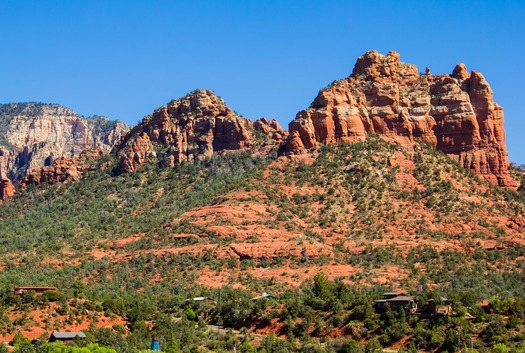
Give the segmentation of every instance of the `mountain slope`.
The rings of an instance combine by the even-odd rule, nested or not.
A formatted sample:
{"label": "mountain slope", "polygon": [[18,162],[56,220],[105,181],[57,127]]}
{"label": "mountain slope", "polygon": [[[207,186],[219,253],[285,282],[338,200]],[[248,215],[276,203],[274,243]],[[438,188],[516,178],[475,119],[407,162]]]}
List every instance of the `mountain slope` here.
{"label": "mountain slope", "polygon": [[[442,285],[449,282],[458,268],[435,268],[435,262],[445,261],[444,255],[462,259],[462,267],[479,266],[479,257],[484,258],[485,273],[498,266],[501,271],[514,272],[524,247],[523,195],[514,191],[502,191],[489,186],[442,154],[429,147],[421,146],[414,152],[403,151],[377,137],[372,136],[363,142],[325,147],[317,154],[289,159],[285,156],[273,161],[243,152],[235,152],[194,163],[168,168],[145,166],[139,172],[111,177],[111,171],[93,167],[87,179],[68,185],[54,185],[37,192],[32,187],[4,204],[1,228],[3,257],[15,259],[23,254],[34,261],[62,262],[77,266],[87,258],[126,263],[131,257],[148,254],[161,270],[163,261],[188,257],[201,264],[186,267],[198,283],[219,285],[235,279],[241,267],[256,277],[278,277],[282,281],[297,284],[314,269],[323,268],[334,277],[341,276],[356,282],[415,286],[423,274],[429,283]],[[216,262],[233,266],[220,268],[220,278],[210,282],[210,273],[202,270]],[[428,251],[438,257],[428,263],[420,258]],[[88,275],[95,284],[101,280],[99,273]],[[157,273],[165,281],[171,271]],[[257,268],[274,268],[263,272]]]}
{"label": "mountain slope", "polygon": [[[125,352],[147,346],[152,333],[163,333],[168,349],[190,352],[206,343],[206,350],[220,347],[204,332],[208,323],[247,330],[240,336],[228,331],[223,338],[232,344],[242,337],[242,352],[253,352],[252,339],[260,343],[260,353],[277,350],[347,352],[379,349],[421,346],[427,350],[458,351],[469,337],[483,348],[497,343],[514,344],[524,337],[525,309],[525,187],[499,188],[495,180],[525,180],[525,171],[514,167],[500,173],[485,163],[491,175],[466,167],[463,160],[449,150],[441,152],[432,139],[449,136],[430,128],[425,135],[401,134],[402,121],[384,117],[385,130],[364,130],[349,137],[325,122],[342,110],[355,111],[343,98],[329,101],[338,86],[348,88],[343,81],[321,92],[315,102],[292,123],[290,137],[274,121],[260,120],[253,122],[238,115],[211,91],[198,90],[159,109],[142,121],[108,154],[83,152],[82,156],[37,169],[21,180],[22,188],[0,206],[0,304],[11,317],[0,315],[0,337],[11,337],[17,329],[46,331],[52,323],[70,328],[86,319],[95,324],[100,317],[127,323],[127,327],[91,328],[98,340]],[[373,304],[384,292],[400,289],[420,296],[422,303],[441,303],[443,295],[451,299],[452,314],[424,319],[400,311],[375,312]],[[15,285],[53,285],[63,292],[56,295],[15,297],[11,292]],[[504,147],[492,140],[475,145],[481,153],[496,151],[505,163]],[[455,136],[493,138],[465,123]],[[55,319],[43,324],[28,316],[42,307]],[[455,119],[474,119],[465,101],[458,105],[462,111]],[[496,314],[485,313],[479,302],[490,297]],[[386,60],[393,68],[406,67],[392,54]],[[446,76],[441,77],[454,91],[459,79]],[[288,338],[286,344],[272,336],[251,336],[273,332]],[[374,89],[365,99],[377,100],[384,95]],[[262,292],[273,293],[268,301],[255,298]],[[312,345],[312,337],[322,337],[323,345]],[[191,331],[193,346],[187,346],[186,334]],[[358,114],[376,109],[364,105]],[[1,181],[0,192],[12,186]],[[359,117],[344,116],[357,125]],[[48,297],[61,301],[49,306]],[[389,100],[377,111],[388,110]]]}
{"label": "mountain slope", "polygon": [[[153,320],[155,332],[180,332],[181,325],[162,331],[172,317],[199,312],[210,324],[249,328],[248,335],[276,332],[287,337],[300,337],[303,344],[312,336],[320,336],[330,344],[349,338],[370,344],[379,338],[383,346],[394,348],[418,343],[430,349],[453,347],[445,331],[458,330],[491,343],[495,336],[488,331],[496,315],[485,317],[477,302],[484,297],[518,301],[525,297],[523,263],[525,251],[524,193],[492,186],[428,145],[416,143],[412,152],[374,135],[369,135],[362,142],[324,146],[314,153],[271,158],[240,149],[168,168],[160,164],[145,164],[133,173],[115,173],[118,162],[114,154],[93,159],[83,178],[75,183],[29,185],[1,205],[0,231],[1,297],[14,319],[0,318],[0,337],[12,337],[15,328],[29,333],[45,331],[51,322],[57,328],[72,327],[82,320],[104,324],[109,319],[127,323],[130,332],[117,327],[131,344],[137,336],[147,342],[152,334],[140,320]],[[466,319],[462,316],[418,322],[409,316],[389,321],[373,311],[372,305],[382,292],[400,288],[413,292],[419,287],[430,295],[457,298],[458,312],[467,312],[466,306],[475,308],[476,326],[462,324]],[[41,324],[24,305],[18,305],[10,293],[14,285],[54,285],[72,299],[57,304],[65,318],[51,313],[54,306],[28,297],[38,309],[44,307],[50,319]],[[107,335],[93,324],[90,328],[99,341],[125,352],[120,343],[106,339]],[[328,297],[316,288],[320,270],[336,282],[323,284],[332,294]],[[262,292],[282,294],[276,301],[255,302],[250,299]],[[218,303],[188,304],[186,298],[211,297]],[[403,330],[389,331],[394,321],[404,323]],[[523,180],[525,174],[516,168],[513,176]],[[201,334],[198,343],[212,337]],[[266,340],[273,336],[256,336]]]}

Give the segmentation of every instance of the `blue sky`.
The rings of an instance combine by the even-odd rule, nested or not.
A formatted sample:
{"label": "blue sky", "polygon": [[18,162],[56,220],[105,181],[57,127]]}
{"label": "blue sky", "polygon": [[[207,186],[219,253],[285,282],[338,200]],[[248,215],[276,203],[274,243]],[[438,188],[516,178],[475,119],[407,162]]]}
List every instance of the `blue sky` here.
{"label": "blue sky", "polygon": [[52,1],[0,0],[0,103],[38,101],[65,105],[85,116],[99,114],[134,125],[156,108],[197,88],[213,89],[236,112],[252,119],[263,117],[276,118],[286,128],[297,112],[307,107],[320,89],[333,81],[349,75],[357,58],[368,50],[375,49],[386,54],[390,49],[399,52],[403,61],[417,65],[422,72],[427,65],[434,74],[449,73],[459,61],[483,73],[495,91],[495,101],[505,108],[505,123],[510,161],[525,164],[525,120],[522,113],[523,89],[525,82],[525,1],[308,1],[207,1],[116,0]]}

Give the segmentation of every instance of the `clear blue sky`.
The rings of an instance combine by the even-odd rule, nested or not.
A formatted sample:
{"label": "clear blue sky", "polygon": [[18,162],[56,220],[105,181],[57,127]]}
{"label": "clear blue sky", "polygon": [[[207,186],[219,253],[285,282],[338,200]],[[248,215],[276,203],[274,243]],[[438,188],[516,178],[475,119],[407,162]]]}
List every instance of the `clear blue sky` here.
{"label": "clear blue sky", "polygon": [[44,1],[0,0],[0,103],[38,101],[65,105],[85,116],[104,115],[133,125],[156,108],[197,88],[213,89],[236,112],[252,119],[263,117],[276,118],[286,128],[297,112],[307,107],[320,89],[333,81],[349,75],[357,58],[366,51],[376,49],[383,53],[393,49],[401,54],[401,60],[418,66],[421,72],[428,65],[435,74],[450,73],[456,63],[464,62],[469,70],[474,69],[483,72],[495,92],[495,100],[505,108],[507,142],[511,162],[525,163],[525,122],[523,111],[525,76],[525,1],[314,1],[238,1],[84,0]]}

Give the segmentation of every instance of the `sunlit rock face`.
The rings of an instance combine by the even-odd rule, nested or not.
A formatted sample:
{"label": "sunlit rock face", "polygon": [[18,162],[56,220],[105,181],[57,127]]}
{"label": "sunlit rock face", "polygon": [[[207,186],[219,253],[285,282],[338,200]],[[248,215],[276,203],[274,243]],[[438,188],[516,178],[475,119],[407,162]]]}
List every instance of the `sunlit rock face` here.
{"label": "sunlit rock face", "polygon": [[493,101],[493,92],[482,74],[476,71],[467,72],[465,65],[459,64],[454,68],[452,74],[433,75],[428,68],[425,74],[419,74],[416,66],[400,62],[398,53],[393,52],[383,55],[375,51],[369,51],[358,59],[352,73],[348,78],[340,80],[321,90],[309,108],[298,113],[294,121],[290,123],[286,149],[287,153],[298,154],[313,149],[323,144],[340,143],[350,143],[364,139],[369,132],[379,134],[403,146],[410,147],[418,141],[426,142],[450,156],[464,167],[471,170],[493,184],[508,187],[515,187],[516,183],[508,173],[508,156],[505,144],[505,132],[503,126],[503,109]]}
{"label": "sunlit rock face", "polygon": [[[267,151],[277,145],[285,138],[286,134],[275,120],[260,119],[255,122],[238,115],[226,105],[224,101],[213,92],[208,90],[196,90],[182,98],[172,101],[165,106],[155,110],[153,114],[147,117],[117,144],[114,151],[119,159],[118,172],[134,172],[146,163],[154,162],[169,167],[185,162],[191,162],[208,158],[217,152],[249,149],[256,145],[260,145],[260,151]],[[270,141],[269,145],[264,143],[263,138]]]}

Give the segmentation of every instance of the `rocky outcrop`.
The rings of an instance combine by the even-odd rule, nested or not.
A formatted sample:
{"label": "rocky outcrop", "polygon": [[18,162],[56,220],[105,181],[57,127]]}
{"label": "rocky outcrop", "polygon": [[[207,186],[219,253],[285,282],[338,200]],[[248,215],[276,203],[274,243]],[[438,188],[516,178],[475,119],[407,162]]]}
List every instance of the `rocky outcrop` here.
{"label": "rocky outcrop", "polygon": [[301,153],[315,148],[322,144],[359,141],[364,139],[368,133],[376,133],[407,147],[413,146],[417,140],[426,142],[447,154],[466,168],[473,171],[488,181],[500,186],[515,187],[516,183],[509,175],[503,123],[503,109],[493,101],[490,86],[478,71],[467,72],[465,65],[460,64],[455,67],[451,75],[432,75],[427,67],[426,74],[419,74],[416,66],[400,62],[398,53],[390,52],[385,56],[371,50],[358,59],[352,73],[348,78],[337,81],[319,92],[309,109],[299,112],[289,126],[289,135],[286,141],[286,150],[290,153]]}
{"label": "rocky outcrop", "polygon": [[108,165],[97,165],[96,161],[105,154],[99,148],[92,150],[86,150],[81,152],[79,157],[69,158],[70,159],[62,158],[57,160],[50,166],[46,166],[34,169],[19,181],[19,187],[23,189],[29,184],[38,185],[44,183],[63,183],[79,181],[82,178],[86,171],[93,171],[101,168],[104,169],[108,167]]}
{"label": "rocky outcrop", "polygon": [[262,134],[267,138],[274,141],[281,142],[287,137],[288,133],[281,128],[281,127],[275,119],[269,120],[263,117],[262,119],[256,120],[253,124],[254,129]]}
{"label": "rocky outcrop", "polygon": [[1,172],[0,173],[0,203],[1,203],[3,199],[10,197],[15,194],[15,188],[13,184],[9,178],[3,176]]}
{"label": "rocky outcrop", "polygon": [[260,261],[264,259],[273,259],[277,257],[289,257],[307,260],[308,257],[317,258],[323,256],[328,256],[332,253],[330,247],[323,244],[317,244],[299,245],[291,241],[271,241],[273,242],[249,243],[234,243],[230,245],[230,247],[240,260],[249,259]]}
{"label": "rocky outcrop", "polygon": [[146,163],[157,162],[164,166],[171,167],[186,161],[190,162],[207,158],[218,152],[252,148],[260,142],[254,131],[259,130],[264,137],[273,141],[271,145],[275,146],[284,138],[285,134],[275,121],[262,120],[255,123],[234,113],[224,102],[211,91],[207,90],[197,90],[180,99],[175,100],[156,110],[152,115],[148,116],[117,144],[114,150],[119,160],[118,172],[133,172]]}
{"label": "rocky outcrop", "polygon": [[43,166],[51,166],[57,159],[78,157],[83,150],[97,148],[104,152],[109,152],[114,145],[129,129],[126,125],[121,122],[110,121],[105,117],[98,117],[84,118],[67,108],[59,105],[36,103],[21,103],[17,104],[0,104],[0,169],[3,174],[15,182],[21,179],[32,171]]}
{"label": "rocky outcrop", "polygon": [[268,120],[264,117],[257,120],[252,124],[256,133],[260,140],[256,148],[258,153],[265,156],[271,156],[273,152],[276,157],[280,147],[282,146],[288,135],[287,131],[283,130],[276,120]]}

